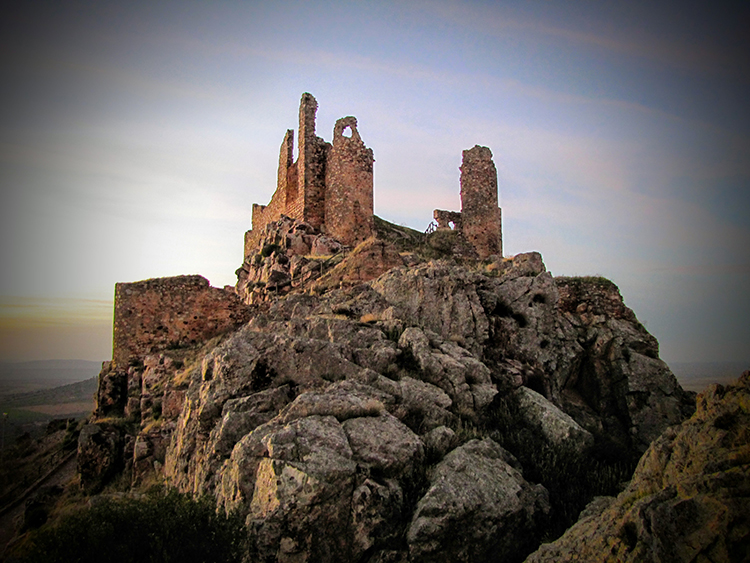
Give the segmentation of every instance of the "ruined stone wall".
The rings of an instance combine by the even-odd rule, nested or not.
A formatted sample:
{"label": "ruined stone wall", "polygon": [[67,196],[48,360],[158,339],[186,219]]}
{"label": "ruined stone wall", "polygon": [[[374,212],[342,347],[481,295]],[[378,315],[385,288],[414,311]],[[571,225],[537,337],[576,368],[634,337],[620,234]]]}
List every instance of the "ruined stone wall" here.
{"label": "ruined stone wall", "polygon": [[437,224],[437,229],[451,229],[450,223],[453,223],[453,229],[460,231],[462,230],[462,217],[461,212],[457,212],[437,209],[433,213],[433,217]]}
{"label": "ruined stone wall", "polygon": [[285,213],[286,207],[284,204],[286,198],[284,193],[277,190],[268,205],[253,204],[252,221],[253,228],[245,233],[244,257],[247,257],[250,250],[254,249],[263,232],[266,225],[277,220]]}
{"label": "ruined stone wall", "polygon": [[463,159],[461,167],[461,197],[462,207],[461,218],[463,235],[476,251],[479,258],[484,259],[492,255],[502,255],[501,212],[498,206],[498,193],[497,172],[492,158],[492,154],[489,148],[477,145],[471,149],[463,151]]}
{"label": "ruined stone wall", "polygon": [[297,163],[293,161],[294,139],[294,134],[293,130],[287,130],[280,152],[277,185],[277,191],[283,199],[283,205],[279,210],[274,212],[273,216],[269,215],[265,223],[277,221],[282,214],[295,218],[302,218],[303,213],[298,185]]}
{"label": "ruined stone wall", "polygon": [[288,216],[298,207],[298,214],[295,218],[302,216],[302,208],[297,202],[298,198],[298,191],[297,163],[293,162],[294,138],[294,130],[287,130],[280,148],[279,163],[277,174],[277,187],[268,205],[253,204],[252,213],[252,229],[245,233],[244,254],[245,259],[251,250],[255,248],[265,226],[269,223],[277,221],[283,214]]}
{"label": "ruined stone wall", "polygon": [[[327,233],[345,244],[354,246],[370,237],[374,230],[373,209],[373,151],[365,146],[358,132],[356,118],[349,116],[338,120],[334,128],[332,148],[328,155],[325,182],[326,188],[325,211],[325,225]],[[344,134],[347,130],[351,132],[351,137]]]}
{"label": "ruined stone wall", "polygon": [[299,156],[297,164],[298,176],[298,191],[303,200],[303,219],[315,228],[320,228],[324,222],[325,214],[325,168],[327,155],[330,145],[321,138],[317,137],[315,131],[315,118],[317,110],[317,102],[311,94],[303,93],[301,100],[299,114]]}
{"label": "ruined stone wall", "polygon": [[284,204],[286,198],[284,193],[277,190],[272,199],[267,206],[257,204],[253,204],[252,221],[253,228],[245,233],[244,246],[244,255],[245,259],[255,247],[262,236],[266,225],[277,220],[285,213],[286,207]]}
{"label": "ruined stone wall", "polygon": [[265,224],[263,229],[255,229],[246,231],[244,236],[243,255],[243,262],[252,256],[255,252],[260,240],[261,240],[265,229]]}
{"label": "ruined stone wall", "polygon": [[296,178],[294,178],[294,184],[290,185],[289,176],[294,174],[295,169],[293,160],[294,140],[294,131],[289,128],[286,132],[280,148],[279,160],[277,174],[277,192],[283,192],[284,196],[284,206],[288,205],[290,199],[292,200],[296,199],[297,191]]}
{"label": "ruined stone wall", "polygon": [[[354,245],[368,238],[373,233],[373,153],[363,143],[356,128],[357,122],[353,116],[338,120],[334,129],[334,146],[317,136],[315,130],[317,102],[311,94],[303,93],[299,109],[298,158],[293,163],[294,141],[294,130],[287,130],[281,145],[276,190],[267,206],[253,204],[252,229],[245,233],[244,259],[254,250],[262,237],[265,226],[279,220],[283,215],[304,221],[314,228],[324,231],[346,244]],[[349,138],[342,133],[350,128],[353,134]]]}
{"label": "ruined stone wall", "polygon": [[252,229],[245,234],[245,258],[250,249],[254,248],[261,237],[265,226],[280,219],[282,215],[306,221],[316,228],[320,228],[324,222],[325,210],[325,172],[327,155],[331,145],[315,135],[315,117],[317,109],[317,103],[314,97],[308,93],[304,93],[301,99],[299,113],[299,158],[293,163],[294,139],[294,130],[287,130],[281,145],[277,175],[277,186],[268,206],[253,204]]}
{"label": "ruined stone wall", "polygon": [[119,369],[126,369],[131,361],[161,350],[192,345],[233,329],[250,320],[250,310],[235,293],[210,286],[209,281],[199,275],[186,275],[173,277],[150,279],[132,283],[117,283],[115,287],[115,301],[113,343],[113,362]]}

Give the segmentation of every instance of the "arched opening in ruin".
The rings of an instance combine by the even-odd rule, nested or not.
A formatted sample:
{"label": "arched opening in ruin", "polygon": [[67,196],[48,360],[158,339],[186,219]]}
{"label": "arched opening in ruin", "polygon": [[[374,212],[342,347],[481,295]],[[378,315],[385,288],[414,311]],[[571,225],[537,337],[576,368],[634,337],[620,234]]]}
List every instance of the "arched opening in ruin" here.
{"label": "arched opening in ruin", "polygon": [[341,133],[342,135],[343,136],[347,138],[351,138],[353,134],[353,131],[351,126],[350,125],[346,125],[343,129]]}

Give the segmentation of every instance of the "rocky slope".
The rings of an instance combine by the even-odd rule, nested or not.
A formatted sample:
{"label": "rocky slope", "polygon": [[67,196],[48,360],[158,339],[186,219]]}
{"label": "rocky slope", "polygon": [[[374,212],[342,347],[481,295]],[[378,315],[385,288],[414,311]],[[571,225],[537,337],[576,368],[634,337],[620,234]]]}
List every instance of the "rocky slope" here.
{"label": "rocky slope", "polygon": [[252,561],[521,561],[560,520],[570,524],[592,494],[612,494],[632,464],[665,429],[684,420],[694,409],[693,395],[683,391],[658,353],[658,345],[623,302],[616,285],[602,278],[554,278],[546,269],[538,252],[480,262],[458,259],[463,242],[442,231],[429,237],[377,221],[380,236],[350,250],[303,224],[284,218],[267,227],[257,250],[238,271],[237,293],[255,308],[250,322],[235,332],[191,349],[163,349],[132,365],[115,401],[102,386],[98,399],[107,405],[108,419],[96,420],[81,434],[79,459],[83,487],[96,492],[116,475],[129,475],[134,485],[157,475],[181,490],[213,494],[220,506],[246,515]]}
{"label": "rocky slope", "polygon": [[745,372],[735,385],[714,385],[698,396],[696,413],[680,426],[669,428],[650,447],[641,459],[629,487],[616,498],[599,497],[583,513],[580,521],[554,543],[544,545],[527,559],[529,563],[577,561],[610,562],[670,561],[675,562],[712,561],[748,561],[750,557],[750,372]]}

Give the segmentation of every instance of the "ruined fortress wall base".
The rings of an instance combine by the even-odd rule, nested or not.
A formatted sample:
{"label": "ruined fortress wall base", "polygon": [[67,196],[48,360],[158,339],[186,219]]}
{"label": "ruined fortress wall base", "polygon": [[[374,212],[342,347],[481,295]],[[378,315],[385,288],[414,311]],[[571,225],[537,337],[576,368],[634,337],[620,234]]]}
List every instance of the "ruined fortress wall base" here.
{"label": "ruined fortress wall base", "polygon": [[217,335],[227,332],[249,321],[250,309],[232,292],[210,286],[209,281],[197,274],[172,277],[151,279],[132,283],[116,283],[115,288],[115,302],[113,340],[113,362],[119,368],[126,369],[131,362],[152,353],[165,349],[188,346],[205,341]]}
{"label": "ruined fortress wall base", "polygon": [[245,232],[244,239],[244,251],[243,255],[245,260],[250,258],[254,250],[257,246],[259,235],[258,237],[259,230],[249,230]]}

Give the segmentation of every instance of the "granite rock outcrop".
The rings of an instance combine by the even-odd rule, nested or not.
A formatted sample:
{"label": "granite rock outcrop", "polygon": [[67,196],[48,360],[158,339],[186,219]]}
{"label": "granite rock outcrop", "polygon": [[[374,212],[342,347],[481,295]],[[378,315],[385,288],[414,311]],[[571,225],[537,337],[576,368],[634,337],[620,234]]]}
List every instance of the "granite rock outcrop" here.
{"label": "granite rock outcrop", "polygon": [[455,449],[436,465],[432,473],[427,491],[418,503],[407,532],[411,561],[449,562],[456,561],[490,561],[500,553],[506,560],[512,560],[525,553],[538,535],[538,528],[549,513],[548,491],[542,486],[529,484],[523,477],[511,455],[489,437],[481,441],[474,439]]}
{"label": "granite rock outcrop", "polygon": [[597,498],[582,514],[580,520],[557,541],[544,545],[527,559],[527,563],[579,561],[614,562],[667,561],[679,563],[699,561],[730,562],[746,561],[750,556],[750,405],[750,372],[745,372],[734,385],[713,385],[697,397],[697,411],[689,420],[668,429],[652,444],[642,458],[627,489],[615,498]]}
{"label": "granite rock outcrop", "polygon": [[83,495],[138,494],[156,483],[208,499],[211,507],[241,519],[247,561],[358,563],[605,561],[748,561],[750,481],[750,372],[734,386],[712,388],[698,397],[682,389],[659,353],[658,343],[626,305],[616,284],[601,277],[554,277],[537,251],[504,257],[497,170],[490,149],[478,145],[464,152],[461,167],[461,211],[434,210],[435,223],[422,233],[373,216],[373,151],[364,144],[353,116],[337,120],[330,143],[316,135],[317,100],[307,92],[300,99],[296,161],[293,130],[287,130],[281,143],[275,191],[267,205],[253,204],[252,229],[246,232],[236,285],[216,289],[202,276],[179,276],[115,285],[113,360],[102,364],[94,413],[78,435],[78,472]]}
{"label": "granite rock outcrop", "polygon": [[503,258],[497,171],[489,148],[478,146],[464,152],[461,170],[461,212],[435,211],[436,225],[423,234],[373,216],[373,152],[362,142],[354,116],[336,121],[332,144],[315,135],[316,100],[306,92],[300,100],[297,161],[292,130],[286,131],[280,151],[276,190],[267,206],[255,204],[235,287],[213,288],[201,276],[182,276],[116,285],[113,360],[102,367],[94,417],[80,434],[78,449],[81,486],[94,494],[116,481],[136,488],[160,481],[182,492],[213,496],[218,509],[240,514],[246,524],[248,561],[333,562],[521,561],[545,539],[561,533],[595,495],[615,495],[654,439],[693,413],[694,396],[684,391],[659,355],[658,344],[626,306],[616,285],[603,278],[554,278],[536,251]]}
{"label": "granite rock outcrop", "polygon": [[[394,225],[383,238],[371,239],[351,250],[327,236],[325,256],[311,253],[322,234],[303,222],[284,217],[266,226],[256,249],[238,272],[237,291],[249,320],[232,332],[221,332],[200,343],[149,350],[125,371],[106,366],[101,380],[98,412],[123,416],[123,424],[93,425],[82,432],[79,453],[84,486],[98,491],[117,470],[138,484],[156,476],[182,491],[213,495],[221,508],[240,511],[246,519],[251,559],[281,561],[484,561],[501,552],[508,561],[522,561],[561,514],[560,491],[545,481],[549,459],[576,457],[583,464],[612,469],[633,464],[655,437],[690,414],[693,397],[683,391],[659,356],[657,344],[624,304],[615,284],[599,278],[554,278],[537,252],[485,261],[430,258],[429,235],[401,235]],[[618,493],[615,479],[596,493]]]}

